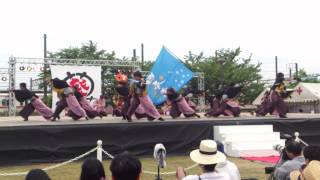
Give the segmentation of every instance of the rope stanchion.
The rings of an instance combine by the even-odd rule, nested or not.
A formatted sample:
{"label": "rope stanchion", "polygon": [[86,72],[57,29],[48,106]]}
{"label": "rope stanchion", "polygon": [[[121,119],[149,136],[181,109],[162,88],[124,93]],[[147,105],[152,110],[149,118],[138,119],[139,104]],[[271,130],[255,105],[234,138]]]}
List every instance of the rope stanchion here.
{"label": "rope stanchion", "polygon": [[98,140],[97,143],[97,158],[101,163],[102,161],[102,149],[103,151],[102,146],[102,140]]}

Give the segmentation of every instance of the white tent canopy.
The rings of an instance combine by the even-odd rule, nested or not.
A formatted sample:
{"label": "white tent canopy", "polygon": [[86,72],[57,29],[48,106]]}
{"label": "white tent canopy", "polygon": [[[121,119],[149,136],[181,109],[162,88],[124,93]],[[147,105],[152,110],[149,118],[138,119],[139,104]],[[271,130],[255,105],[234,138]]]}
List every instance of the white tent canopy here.
{"label": "white tent canopy", "polygon": [[[299,83],[293,88],[293,92],[291,93],[291,97],[286,98],[285,101],[289,103],[300,103],[313,102],[320,101],[320,83]],[[261,104],[261,100],[266,91],[270,89],[268,88],[264,89],[253,102],[252,104],[255,105],[259,105]]]}
{"label": "white tent canopy", "polygon": [[303,102],[312,102],[319,101],[320,99],[320,83],[301,83],[297,84],[293,91],[291,95],[291,99],[290,97],[285,100],[285,101],[290,103]]}

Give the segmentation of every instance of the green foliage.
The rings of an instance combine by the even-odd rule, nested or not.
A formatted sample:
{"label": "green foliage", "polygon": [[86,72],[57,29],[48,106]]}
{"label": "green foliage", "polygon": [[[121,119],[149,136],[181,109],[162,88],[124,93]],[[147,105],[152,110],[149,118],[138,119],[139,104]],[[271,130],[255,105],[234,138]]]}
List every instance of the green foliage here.
{"label": "green foliage", "polygon": [[304,69],[300,69],[298,72],[298,78],[300,82],[311,83],[320,83],[320,81],[319,81],[317,76],[313,76],[308,74],[307,73]]}
{"label": "green foliage", "polygon": [[298,78],[295,77],[295,81],[292,82],[288,85],[287,86],[288,89],[292,89],[296,87],[296,86],[299,82],[308,83],[320,83],[320,82],[317,76],[315,76],[307,74],[306,70],[304,69],[300,69],[298,72]]}
{"label": "green foliage", "polygon": [[[241,52],[239,47],[235,50],[225,49],[217,50],[215,56],[205,57],[202,52],[198,55],[194,55],[190,51],[188,56],[185,56],[185,61],[188,67],[195,72],[205,72],[205,89],[210,92],[208,93],[215,94],[222,88],[233,83],[237,83],[243,86],[243,93],[239,99],[243,103],[248,103],[252,102],[263,89],[265,85],[260,81],[263,77],[259,74],[260,72],[260,64],[251,64],[251,57],[245,58],[239,57]],[[196,89],[196,81],[194,80],[190,83]]]}
{"label": "green foliage", "polygon": [[144,64],[142,68],[143,71],[151,71],[151,69],[155,62],[153,61],[147,61],[145,62],[144,63]]}
{"label": "green foliage", "polygon": [[72,47],[61,49],[60,51],[56,52],[53,53],[49,52],[49,57],[53,58],[66,59],[96,59],[94,60],[105,59],[112,60],[116,59],[115,55],[116,55],[114,51],[110,52],[112,53],[107,53],[106,50],[98,50],[97,45],[97,43],[93,43],[91,40],[87,42],[89,43],[83,43],[81,47]]}
{"label": "green foliage", "polygon": [[46,105],[49,105],[47,106],[52,107],[52,94],[51,94],[47,95],[47,97],[43,97],[42,100],[42,101],[46,103]]}

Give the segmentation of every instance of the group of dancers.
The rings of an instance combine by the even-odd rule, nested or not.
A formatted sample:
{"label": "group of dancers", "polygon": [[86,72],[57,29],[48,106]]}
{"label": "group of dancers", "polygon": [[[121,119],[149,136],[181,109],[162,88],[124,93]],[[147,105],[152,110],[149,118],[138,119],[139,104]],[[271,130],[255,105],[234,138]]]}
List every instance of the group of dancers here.
{"label": "group of dancers", "polygon": [[16,99],[21,103],[25,103],[25,105],[19,113],[20,116],[23,117],[24,121],[28,121],[29,116],[36,110],[37,112],[47,120],[55,121],[60,118],[61,112],[66,109],[66,115],[70,116],[73,120],[77,120],[81,118],[90,119],[94,118],[98,116],[101,118],[106,115],[105,104],[105,100],[103,96],[100,96],[100,98],[94,101],[93,105],[90,104],[89,100],[79,92],[77,86],[71,87],[64,81],[57,78],[49,80],[53,90],[57,93],[59,100],[56,104],[55,111],[48,107],[35,93],[26,88],[26,83],[20,83],[20,89],[14,91]]}
{"label": "group of dancers", "polygon": [[[116,76],[117,85],[116,90],[118,94],[118,101],[122,102],[119,107],[123,120],[127,120],[128,122],[132,122],[132,116],[134,113],[137,119],[146,118],[150,121],[157,120],[164,121],[157,108],[155,107],[147,93],[146,88],[146,84],[140,71],[136,71],[133,75],[133,79],[130,83],[128,80],[128,77],[120,72]],[[173,118],[177,118],[182,114],[187,117],[200,117],[192,107],[188,104],[183,96],[177,92],[173,88],[169,88],[166,92],[168,102],[171,106],[170,110],[170,114]]]}
{"label": "group of dancers", "polygon": [[[24,121],[28,121],[28,117],[36,110],[47,120],[55,121],[60,118],[61,113],[66,109],[66,115],[70,117],[74,120],[78,120],[82,118],[88,120],[97,117],[101,118],[107,115],[105,97],[102,95],[91,104],[89,100],[79,92],[77,86],[71,87],[66,81],[56,78],[50,80],[49,84],[52,86],[52,90],[56,92],[59,100],[54,111],[50,108],[33,92],[28,90],[25,83],[20,83],[20,89],[14,91],[16,99],[20,102],[25,102],[25,105],[18,115],[23,117]],[[147,93],[145,81],[140,71],[133,72],[133,80],[129,81],[128,77],[120,72],[117,73],[115,77],[117,84],[115,89],[117,93],[117,99],[115,111],[117,116],[122,116],[122,119],[131,122],[133,114],[137,119],[146,118],[150,121],[156,120],[165,121],[157,108],[152,102]],[[210,100],[210,108],[204,115],[208,117],[217,117],[221,115],[237,117],[240,115],[241,109],[239,104],[235,98],[241,93],[242,86],[236,84],[231,84],[218,93]],[[257,116],[265,116],[267,113],[279,115],[282,119],[286,117],[286,109],[283,99],[285,92],[285,87],[283,82],[284,78],[283,73],[278,73],[276,80],[270,91],[263,98],[262,103],[258,108],[256,112]],[[186,118],[193,117],[201,118],[196,112],[194,104],[190,101],[186,95],[178,92],[173,88],[168,88],[164,94],[167,98],[165,103],[169,108],[169,115],[174,119],[179,117],[183,114]]]}

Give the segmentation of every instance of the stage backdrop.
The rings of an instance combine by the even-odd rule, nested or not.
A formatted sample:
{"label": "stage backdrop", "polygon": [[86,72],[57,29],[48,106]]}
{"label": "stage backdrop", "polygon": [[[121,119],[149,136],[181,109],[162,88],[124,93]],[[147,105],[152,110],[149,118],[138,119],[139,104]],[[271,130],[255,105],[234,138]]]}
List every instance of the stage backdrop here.
{"label": "stage backdrop", "polygon": [[[78,90],[82,95],[87,96],[88,99],[97,98],[101,95],[101,67],[99,66],[69,66],[55,65],[51,65],[50,68],[51,70],[52,78],[57,78],[61,79],[66,80],[69,85],[72,86],[78,85]],[[58,102],[57,94],[53,91],[52,107],[54,110],[57,100]]]}

